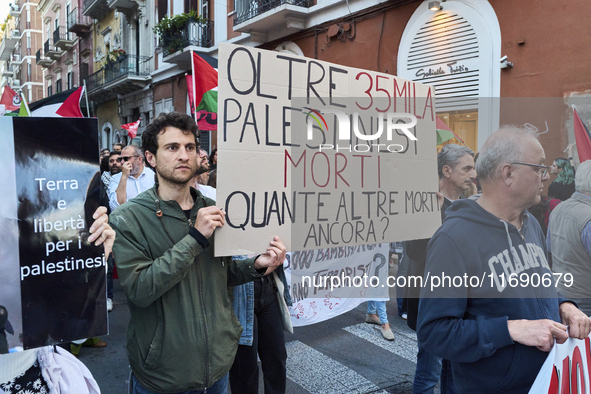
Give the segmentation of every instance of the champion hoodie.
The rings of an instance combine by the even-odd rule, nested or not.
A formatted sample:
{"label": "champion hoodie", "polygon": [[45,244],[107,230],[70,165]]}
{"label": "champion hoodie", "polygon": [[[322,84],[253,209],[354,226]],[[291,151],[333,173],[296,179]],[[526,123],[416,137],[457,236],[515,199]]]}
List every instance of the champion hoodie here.
{"label": "champion hoodie", "polygon": [[[555,281],[549,268],[542,229],[530,213],[524,212],[521,233],[514,225],[504,222],[484,209],[474,200],[456,200],[446,212],[446,219],[429,243],[425,274],[426,282],[421,290],[417,336],[422,347],[430,353],[451,361],[455,385],[460,393],[524,393],[528,392],[548,354],[532,347],[513,342],[509,334],[507,320],[525,320],[549,319],[559,322],[559,301],[555,286]],[[445,286],[430,287],[443,277]],[[510,285],[508,279],[515,272],[518,281],[512,280]]]}

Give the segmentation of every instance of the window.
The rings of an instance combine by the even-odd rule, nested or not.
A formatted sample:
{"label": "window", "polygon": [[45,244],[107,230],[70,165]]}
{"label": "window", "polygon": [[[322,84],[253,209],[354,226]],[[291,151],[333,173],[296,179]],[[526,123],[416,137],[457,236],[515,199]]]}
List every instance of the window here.
{"label": "window", "polygon": [[67,77],[67,88],[68,90],[72,88],[73,88],[73,72],[68,72]]}
{"label": "window", "polygon": [[51,84],[49,84],[47,90],[47,95],[50,96],[52,95],[52,88]]}
{"label": "window", "polygon": [[56,93],[60,93],[62,90],[62,81],[63,80],[59,79],[57,80],[56,81]]}
{"label": "window", "polygon": [[80,86],[83,86],[84,82],[83,82],[85,78],[87,78],[89,74],[89,67],[88,63],[82,63],[81,66],[79,75],[80,79]]}
{"label": "window", "polygon": [[167,16],[167,8],[168,4],[167,0],[157,0],[158,10],[158,21],[160,21],[166,14]]}
{"label": "window", "polygon": [[31,39],[30,32],[27,32],[27,49],[30,50],[31,48]]}

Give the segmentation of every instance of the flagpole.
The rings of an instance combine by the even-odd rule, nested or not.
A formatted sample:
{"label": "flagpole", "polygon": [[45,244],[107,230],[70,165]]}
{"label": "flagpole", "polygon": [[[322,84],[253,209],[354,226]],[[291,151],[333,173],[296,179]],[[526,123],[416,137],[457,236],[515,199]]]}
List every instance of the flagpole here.
{"label": "flagpole", "polygon": [[195,122],[197,122],[197,116],[196,111],[197,107],[196,96],[196,82],[195,84],[196,78],[196,73],[194,61],[194,54],[192,50],[191,49],[191,54],[192,72],[193,76],[192,80],[193,88],[193,96],[194,112],[193,110]]}
{"label": "flagpole", "polygon": [[83,86],[85,97],[86,104],[87,108],[87,114],[90,119],[90,110],[87,93],[86,85],[86,81],[87,80],[83,79]]}

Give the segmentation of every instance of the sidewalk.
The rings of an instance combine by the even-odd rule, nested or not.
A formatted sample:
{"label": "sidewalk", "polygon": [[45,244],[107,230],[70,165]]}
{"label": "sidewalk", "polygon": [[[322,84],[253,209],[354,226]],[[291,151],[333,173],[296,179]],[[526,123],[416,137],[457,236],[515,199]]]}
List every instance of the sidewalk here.
{"label": "sidewalk", "polygon": [[109,335],[100,337],[108,344],[106,348],[94,348],[82,347],[79,358],[89,369],[98,383],[103,394],[127,394],[127,383],[130,370],[126,350],[126,331],[130,316],[126,298],[120,285],[118,280],[114,280],[114,306],[113,311],[108,314],[109,322]]}

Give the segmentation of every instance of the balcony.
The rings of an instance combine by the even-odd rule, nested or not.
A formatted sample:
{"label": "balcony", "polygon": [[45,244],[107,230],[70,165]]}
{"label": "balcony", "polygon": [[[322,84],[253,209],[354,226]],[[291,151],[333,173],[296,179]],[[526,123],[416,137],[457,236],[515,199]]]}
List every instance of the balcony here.
{"label": "balcony", "polygon": [[14,69],[15,69],[14,65],[8,65],[3,68],[1,74],[4,77],[8,77],[10,78],[14,76]]}
{"label": "balcony", "polygon": [[58,59],[61,55],[61,51],[55,47],[52,43],[52,39],[47,39],[44,45],[44,51],[45,57],[54,60]]}
{"label": "balcony", "polygon": [[98,102],[104,102],[115,98],[119,95],[127,94],[141,89],[148,85],[151,81],[150,72],[151,74],[149,57],[129,55],[119,57],[116,61],[107,64],[100,70],[90,75],[86,80],[86,84],[88,91],[88,95],[94,100]]}
{"label": "balcony", "polygon": [[18,29],[14,29],[9,32],[6,32],[4,38],[0,44],[0,61],[5,61],[9,60],[15,48],[17,43],[20,39],[21,34]]}
{"label": "balcony", "polygon": [[53,62],[53,61],[42,56],[42,51],[40,48],[36,53],[36,64],[41,66],[45,68],[49,67]]}
{"label": "balcony", "polygon": [[83,15],[91,18],[100,20],[108,13],[110,9],[107,3],[107,0],[83,0]]}
{"label": "balcony", "polygon": [[[199,48],[211,48],[214,44],[214,22],[210,20],[198,21],[190,20],[187,26],[182,30],[174,32],[165,32],[162,36],[160,44],[163,54],[165,63],[178,64],[181,69],[187,70],[191,69],[191,49],[195,50],[199,52]],[[188,48],[190,47],[198,47],[196,48]]]}
{"label": "balcony", "polygon": [[10,6],[10,10],[9,12],[11,16],[16,17],[20,17],[22,10],[22,8],[17,4],[11,4]]}
{"label": "balcony", "polygon": [[17,43],[22,38],[22,34],[19,29],[13,29],[11,32],[10,40],[15,40]]}
{"label": "balcony", "polygon": [[92,25],[92,21],[90,17],[86,16],[82,13],[80,8],[74,8],[68,15],[67,25],[68,31],[74,33],[79,36],[83,36],[87,34],[91,31]]}
{"label": "balcony", "polygon": [[108,0],[108,5],[110,9],[114,9],[124,14],[129,17],[131,15],[131,11],[135,8],[139,6],[139,2],[135,0]]}
{"label": "balcony", "polygon": [[21,85],[21,83],[20,79],[12,79],[11,83],[10,84],[11,88],[16,89],[20,89]]}
{"label": "balcony", "polygon": [[92,41],[93,40],[89,37],[85,38],[83,38],[79,40],[79,47],[80,55],[84,57],[89,56],[93,50]]}
{"label": "balcony", "polygon": [[65,26],[58,26],[53,33],[53,38],[54,46],[61,49],[66,51],[70,49],[74,44],[74,40],[75,36],[66,30]]}
{"label": "balcony", "polygon": [[271,30],[280,29],[286,29],[288,33],[296,32],[305,28],[305,23],[308,12],[308,8],[314,5],[314,0],[236,0],[236,15],[234,21],[234,30],[242,32],[256,32],[266,34]]}

